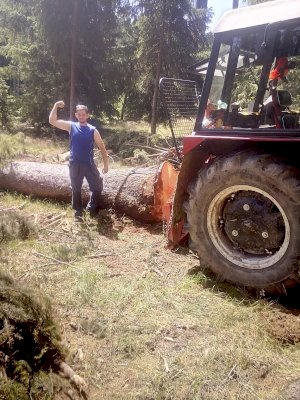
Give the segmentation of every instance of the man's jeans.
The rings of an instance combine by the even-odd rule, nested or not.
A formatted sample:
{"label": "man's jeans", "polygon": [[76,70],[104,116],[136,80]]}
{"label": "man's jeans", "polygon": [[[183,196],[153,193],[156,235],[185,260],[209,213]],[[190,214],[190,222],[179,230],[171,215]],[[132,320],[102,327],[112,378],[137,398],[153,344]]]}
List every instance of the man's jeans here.
{"label": "man's jeans", "polygon": [[69,165],[69,169],[72,189],[72,207],[75,211],[77,215],[82,214],[83,210],[82,198],[81,191],[84,177],[87,180],[91,194],[90,193],[90,198],[87,206],[87,210],[93,215],[97,214],[100,208],[101,197],[101,193],[103,188],[103,180],[95,164],[93,163],[89,165],[75,161],[71,161]]}

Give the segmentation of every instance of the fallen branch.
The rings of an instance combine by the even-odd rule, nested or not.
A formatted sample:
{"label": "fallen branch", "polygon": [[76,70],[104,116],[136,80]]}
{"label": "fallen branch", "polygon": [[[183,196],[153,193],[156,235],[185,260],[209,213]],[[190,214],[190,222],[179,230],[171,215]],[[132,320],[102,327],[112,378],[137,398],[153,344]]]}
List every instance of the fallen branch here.
{"label": "fallen branch", "polygon": [[27,202],[22,203],[20,206],[16,206],[7,208],[0,209],[0,213],[2,212],[6,212],[19,210],[23,209]]}
{"label": "fallen branch", "polygon": [[86,393],[84,389],[87,385],[85,381],[82,377],[75,373],[73,369],[65,362],[61,361],[56,364],[58,364],[59,372],[62,376],[70,380],[85,400],[87,397]]}
{"label": "fallen branch", "polygon": [[168,374],[170,371],[170,369],[167,361],[165,357],[160,354],[160,356],[162,359],[163,360],[165,369]]}
{"label": "fallen branch", "polygon": [[73,369],[66,363],[62,361],[59,364],[59,372],[66,378],[71,380],[77,387],[81,389],[82,387],[86,385],[86,384],[83,378],[76,374],[75,373]]}
{"label": "fallen branch", "polygon": [[90,259],[104,257],[110,256],[114,256],[116,254],[112,253],[101,253],[99,254],[95,253],[97,254],[86,256],[85,257],[85,258]]}
{"label": "fallen branch", "polygon": [[72,264],[59,260],[49,256],[44,255],[44,254],[33,251],[32,253],[39,256],[52,260],[58,263],[70,266],[72,266]]}
{"label": "fallen branch", "polygon": [[150,271],[152,271],[159,275],[163,277],[164,276],[162,272],[157,268],[151,268]]}
{"label": "fallen branch", "polygon": [[154,145],[154,146],[139,145],[139,144],[136,145],[132,144],[128,143],[130,144],[124,144],[124,146],[134,147],[138,148],[142,148],[146,149],[155,150],[169,151],[169,149],[168,149]]}
{"label": "fallen branch", "polygon": [[44,230],[48,232],[62,235],[65,235],[65,231],[61,232],[57,230],[54,230],[46,228]]}
{"label": "fallen branch", "polygon": [[56,262],[50,262],[52,263],[48,263],[36,266],[29,269],[22,274],[19,278],[19,280],[23,279],[25,277],[32,271],[37,269],[42,268],[47,266],[56,265]]}
{"label": "fallen branch", "polygon": [[60,222],[61,224],[61,220],[63,216],[65,216],[66,213],[61,213],[50,220],[50,224],[49,222],[46,226],[40,228],[40,231],[48,228],[56,223]]}

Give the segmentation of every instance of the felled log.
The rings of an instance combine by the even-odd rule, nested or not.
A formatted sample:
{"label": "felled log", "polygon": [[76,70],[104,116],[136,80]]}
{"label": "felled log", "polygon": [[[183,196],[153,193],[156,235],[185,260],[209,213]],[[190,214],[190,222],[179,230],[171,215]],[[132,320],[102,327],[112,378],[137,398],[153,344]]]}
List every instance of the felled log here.
{"label": "felled log", "polygon": [[[159,168],[157,167],[112,169],[102,177],[104,186],[102,194],[103,208],[112,208],[138,220],[150,222],[160,221],[162,216],[161,205],[155,193],[157,183],[159,175]],[[71,190],[68,166],[64,164],[56,164],[21,161],[16,161],[5,165],[0,170],[0,190],[9,190],[39,198],[44,198],[67,202],[71,202]],[[84,201],[87,202],[89,194],[87,183],[84,183],[82,192]]]}

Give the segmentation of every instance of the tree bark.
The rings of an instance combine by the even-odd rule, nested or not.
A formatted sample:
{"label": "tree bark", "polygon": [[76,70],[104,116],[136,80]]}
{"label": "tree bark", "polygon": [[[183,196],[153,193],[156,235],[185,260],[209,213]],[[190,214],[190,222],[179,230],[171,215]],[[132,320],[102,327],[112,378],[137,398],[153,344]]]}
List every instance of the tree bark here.
{"label": "tree bark", "polygon": [[[149,222],[161,221],[161,210],[155,206],[155,184],[159,171],[159,167],[148,167],[146,168],[130,168],[114,169],[103,176],[103,182],[104,186],[102,194],[103,208],[112,208],[127,215],[138,220]],[[44,198],[67,202],[71,202],[71,190],[68,165],[64,164],[36,163],[35,162],[17,161],[6,165],[0,169],[0,190],[5,190],[14,191],[37,198]],[[89,196],[89,190],[86,182],[84,182],[82,193],[85,204]]]}
{"label": "tree bark", "polygon": [[79,5],[79,0],[75,0],[73,10],[72,36],[71,48],[70,73],[70,120],[72,120],[73,115],[73,111],[75,99],[76,72],[77,53],[78,39],[78,27]]}
{"label": "tree bark", "polygon": [[152,107],[151,128],[151,135],[154,135],[156,133],[157,117],[157,110],[159,91],[159,82],[162,68],[163,56],[164,41],[165,29],[165,0],[163,0],[162,13],[161,20],[161,24],[159,36],[159,40],[158,53],[156,71],[154,86],[154,91],[152,101]]}

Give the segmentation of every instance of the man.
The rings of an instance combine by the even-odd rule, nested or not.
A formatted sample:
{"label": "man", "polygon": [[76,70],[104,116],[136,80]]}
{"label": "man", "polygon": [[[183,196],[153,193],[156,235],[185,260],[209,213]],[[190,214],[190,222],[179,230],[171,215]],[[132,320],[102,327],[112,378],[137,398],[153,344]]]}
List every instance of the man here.
{"label": "man", "polygon": [[78,122],[62,120],[58,119],[57,114],[57,110],[63,108],[65,105],[63,101],[59,101],[54,104],[49,116],[49,123],[57,128],[68,131],[70,136],[70,158],[69,169],[72,191],[72,206],[75,211],[75,219],[81,221],[83,216],[83,209],[81,191],[84,177],[86,178],[91,193],[87,208],[91,216],[97,216],[100,206],[100,197],[103,185],[102,180],[93,158],[94,142],[101,152],[103,161],[103,173],[108,173],[108,157],[105,146],[98,130],[87,122],[89,117],[88,107],[81,105],[77,105],[75,115]]}
{"label": "man", "polygon": [[286,77],[289,71],[296,68],[296,63],[293,61],[285,57],[281,57],[276,60],[275,67],[270,71],[268,84],[269,88],[269,97],[264,101],[265,113],[265,123],[271,125],[275,124],[277,128],[283,128],[282,117],[282,108],[278,101],[278,93],[277,89],[278,81],[280,80],[285,83],[289,83]]}
{"label": "man", "polygon": [[286,57],[282,57],[278,59],[277,59],[275,64],[275,68],[270,72],[269,77],[269,87],[272,88],[276,88],[278,83],[278,80],[282,80],[283,82],[288,83],[286,76],[291,69],[295,69],[296,65],[297,64],[293,61],[289,61]]}

